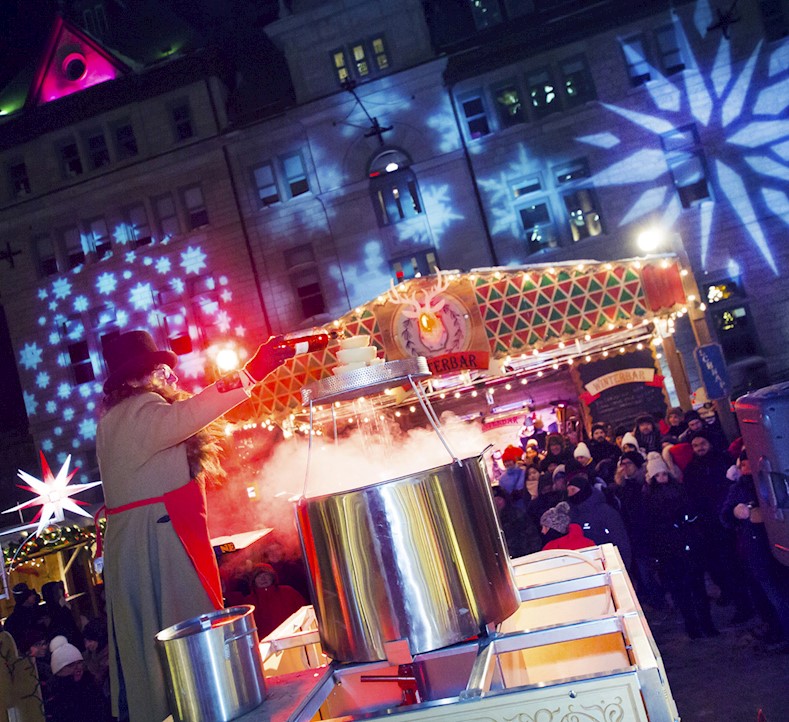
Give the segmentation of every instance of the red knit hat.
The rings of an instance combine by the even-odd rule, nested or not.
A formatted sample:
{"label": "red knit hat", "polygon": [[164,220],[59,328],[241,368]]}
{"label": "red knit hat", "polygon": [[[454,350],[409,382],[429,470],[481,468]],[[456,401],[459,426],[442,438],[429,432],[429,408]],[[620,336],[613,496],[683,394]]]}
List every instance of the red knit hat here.
{"label": "red knit hat", "polygon": [[513,461],[517,461],[522,459],[523,454],[523,450],[519,447],[514,446],[510,445],[502,452],[501,458],[503,462]]}

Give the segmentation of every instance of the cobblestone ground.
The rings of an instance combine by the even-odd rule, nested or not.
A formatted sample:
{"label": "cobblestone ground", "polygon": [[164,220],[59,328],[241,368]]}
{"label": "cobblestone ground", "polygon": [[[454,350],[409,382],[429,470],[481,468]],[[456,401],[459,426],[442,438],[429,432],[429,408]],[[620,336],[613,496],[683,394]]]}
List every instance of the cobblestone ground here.
{"label": "cobblestone ground", "polygon": [[683,722],[756,722],[760,708],[767,722],[789,722],[789,654],[777,645],[757,639],[761,627],[755,621],[734,627],[728,624],[734,613],[734,607],[720,607],[713,603],[713,618],[721,633],[718,637],[692,640],[687,637],[679,613],[672,610],[656,611],[646,607],[645,612],[665,665],[670,686]]}

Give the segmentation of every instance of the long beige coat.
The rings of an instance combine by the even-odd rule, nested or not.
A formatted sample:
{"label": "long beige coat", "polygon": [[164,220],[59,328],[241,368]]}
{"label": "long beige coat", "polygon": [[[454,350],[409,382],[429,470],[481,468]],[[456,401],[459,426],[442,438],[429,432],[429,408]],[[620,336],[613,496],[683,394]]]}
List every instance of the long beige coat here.
{"label": "long beige coat", "polygon": [[[159,722],[170,714],[163,671],[155,643],[155,634],[169,626],[201,614],[213,611],[213,607],[197,576],[182,544],[173,529],[163,503],[155,503],[112,515],[108,520],[104,544],[104,568],[110,643],[110,674],[114,715],[118,714],[119,678],[117,660],[119,654],[132,722]],[[185,442],[192,435],[247,398],[243,388],[221,393],[212,385],[190,399],[169,404],[156,393],[145,393],[126,399],[108,411],[99,423],[97,433],[97,452],[107,507],[111,509],[136,501],[156,497],[186,484],[190,479]]]}

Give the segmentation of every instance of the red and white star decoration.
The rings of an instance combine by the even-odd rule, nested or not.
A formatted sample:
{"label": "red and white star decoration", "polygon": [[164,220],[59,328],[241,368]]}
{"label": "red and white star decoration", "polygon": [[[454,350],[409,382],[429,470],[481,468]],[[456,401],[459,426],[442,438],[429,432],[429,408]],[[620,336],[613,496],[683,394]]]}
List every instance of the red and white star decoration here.
{"label": "red and white star decoration", "polygon": [[38,523],[35,534],[37,537],[51,522],[64,522],[64,509],[91,519],[90,514],[81,508],[86,503],[70,499],[74,495],[101,484],[101,481],[70,486],[69,483],[79,469],[79,466],[69,473],[71,455],[68,455],[56,477],[52,472],[42,452],[40,452],[43,480],[38,479],[19,469],[18,476],[29,485],[17,485],[36,495],[36,497],[2,512],[8,513],[35,506],[41,507],[32,521]]}

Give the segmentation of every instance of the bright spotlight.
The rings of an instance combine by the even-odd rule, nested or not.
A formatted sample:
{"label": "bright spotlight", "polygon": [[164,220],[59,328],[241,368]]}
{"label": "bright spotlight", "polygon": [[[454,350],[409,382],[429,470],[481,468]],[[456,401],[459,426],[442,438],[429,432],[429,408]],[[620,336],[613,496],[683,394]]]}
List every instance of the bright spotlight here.
{"label": "bright spotlight", "polygon": [[237,351],[232,348],[224,348],[219,350],[215,359],[215,363],[220,373],[225,373],[239,368],[240,364],[240,360]]}
{"label": "bright spotlight", "polygon": [[644,230],[637,236],[637,243],[640,250],[645,253],[652,253],[659,249],[666,242],[666,233],[662,228],[656,227],[652,227]]}

